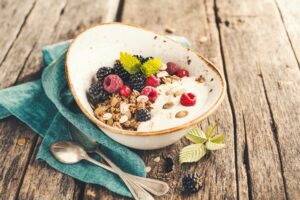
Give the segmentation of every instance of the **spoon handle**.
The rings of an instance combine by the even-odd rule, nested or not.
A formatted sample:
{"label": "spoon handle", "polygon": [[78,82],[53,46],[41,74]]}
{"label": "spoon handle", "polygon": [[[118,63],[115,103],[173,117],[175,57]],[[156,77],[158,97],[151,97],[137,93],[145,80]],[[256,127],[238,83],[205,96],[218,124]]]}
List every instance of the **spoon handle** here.
{"label": "spoon handle", "polygon": [[105,155],[97,148],[95,151],[95,153],[96,153],[102,157],[114,170],[122,174],[128,177],[126,178],[129,179],[133,182],[142,187],[153,194],[157,196],[160,196],[165,194],[168,192],[169,188],[168,184],[162,181],[161,181],[154,179],[137,176],[127,173],[123,171],[115,164]]}
{"label": "spoon handle", "polygon": [[84,159],[100,167],[102,167],[108,170],[117,174],[118,174],[125,184],[130,191],[134,198],[134,199],[139,200],[154,200],[154,198],[147,192],[142,188],[134,183],[125,175],[123,175],[122,171],[116,170],[114,171],[109,167],[95,160],[88,156]]}

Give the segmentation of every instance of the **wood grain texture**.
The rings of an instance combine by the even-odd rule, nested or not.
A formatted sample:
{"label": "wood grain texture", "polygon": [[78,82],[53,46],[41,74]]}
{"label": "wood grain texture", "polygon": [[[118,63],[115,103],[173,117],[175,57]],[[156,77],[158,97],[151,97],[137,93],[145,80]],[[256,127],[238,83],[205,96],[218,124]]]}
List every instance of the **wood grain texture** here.
{"label": "wood grain texture", "polygon": [[276,5],[280,14],[286,30],[288,37],[293,49],[294,53],[297,58],[297,60],[299,68],[300,68],[300,11],[299,13],[300,6],[300,2],[297,0],[275,0]]}
{"label": "wood grain texture", "polygon": [[[167,181],[171,188],[170,192],[166,195],[156,199],[237,199],[237,193],[235,172],[234,138],[233,125],[230,106],[227,99],[215,114],[201,124],[203,128],[218,121],[222,124],[226,137],[226,143],[229,147],[225,150],[206,156],[202,161],[195,164],[190,164],[179,166],[178,156],[181,148],[189,143],[185,138],[171,146],[159,150],[151,151],[138,151],[147,165],[151,167],[151,172],[146,176]],[[122,21],[126,23],[131,23],[139,25],[165,35],[165,29],[169,27],[176,30],[175,34],[182,35],[188,38],[192,42],[193,47],[210,59],[222,70],[222,63],[217,28],[215,24],[215,17],[213,7],[213,1],[200,1],[194,0],[187,3],[184,1],[149,1],[127,0],[123,11]],[[189,196],[185,196],[181,194],[182,189],[181,180],[185,174],[196,172],[205,177],[205,187],[199,193]],[[93,186],[87,186],[85,192],[86,199],[123,199],[113,194],[105,189]],[[161,158],[158,163],[153,160],[157,157]],[[207,41],[201,42],[205,36]]]}
{"label": "wood grain texture", "polygon": [[[220,33],[229,86],[235,112],[238,143],[244,143],[244,149],[238,148],[238,159],[244,161],[247,167],[247,175],[249,187],[249,199],[299,199],[299,161],[299,148],[295,148],[299,142],[299,130],[300,76],[298,66],[278,11],[273,0],[256,1],[217,1],[218,15],[220,19]],[[239,177],[244,176],[239,173]]]}
{"label": "wood grain texture", "polygon": [[[41,57],[41,49],[44,45],[72,38],[78,32],[94,24],[105,21],[113,21],[116,15],[118,1],[111,1],[101,0],[93,1],[89,0],[81,1],[37,1],[26,18],[26,23],[23,24],[6,58],[0,67],[1,71],[0,78],[0,88],[2,88],[39,77],[39,72],[42,66]],[[1,148],[0,159],[1,163],[0,172],[0,199],[51,199],[55,196],[58,199],[75,199],[80,196],[81,189],[78,187],[84,184],[75,181],[71,178],[52,169],[47,165],[39,161],[35,161],[35,154],[32,155],[33,149],[38,150],[35,147],[37,136],[27,127],[15,119],[0,121],[0,136]],[[19,137],[26,139],[26,143],[21,148],[17,144]],[[20,20],[12,18],[10,24],[15,24],[14,20]],[[2,8],[9,9],[8,5]],[[16,10],[11,8],[10,13]],[[0,15],[3,15],[2,10],[0,10]],[[51,181],[45,181],[50,177]],[[20,2],[19,6],[24,4]]]}

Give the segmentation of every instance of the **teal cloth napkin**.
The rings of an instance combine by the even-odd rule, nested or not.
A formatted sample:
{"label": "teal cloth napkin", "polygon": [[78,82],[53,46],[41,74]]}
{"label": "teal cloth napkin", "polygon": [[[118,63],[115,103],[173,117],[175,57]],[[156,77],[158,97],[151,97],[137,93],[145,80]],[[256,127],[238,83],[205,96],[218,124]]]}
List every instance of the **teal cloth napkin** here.
{"label": "teal cloth napkin", "polygon": [[[114,174],[92,164],[83,161],[79,163],[70,165],[62,164],[55,159],[50,152],[50,146],[55,142],[61,140],[69,140],[68,122],[72,124],[83,133],[97,141],[105,152],[117,165],[125,171],[140,176],[146,176],[144,163],[138,155],[108,137],[85,117],[74,102],[73,97],[68,86],[65,74],[65,54],[69,45],[70,41],[60,43],[43,48],[42,52],[45,65],[41,79],[5,89],[0,91],[0,119],[13,115],[30,127],[43,138],[36,158],[46,161],[52,167],[57,170],[84,182],[102,185],[111,191],[127,197],[132,197],[130,193],[122,181]],[[182,43],[187,46],[188,42],[185,38],[180,37],[176,38],[172,38]]]}

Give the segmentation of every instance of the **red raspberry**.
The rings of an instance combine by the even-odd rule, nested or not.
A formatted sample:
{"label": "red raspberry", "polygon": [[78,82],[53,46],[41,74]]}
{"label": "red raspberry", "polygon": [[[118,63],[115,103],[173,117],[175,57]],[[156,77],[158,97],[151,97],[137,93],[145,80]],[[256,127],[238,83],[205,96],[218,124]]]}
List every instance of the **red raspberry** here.
{"label": "red raspberry", "polygon": [[183,69],[179,69],[176,73],[177,76],[181,78],[187,76],[189,76],[189,72],[187,70]]}
{"label": "red raspberry", "polygon": [[184,106],[194,106],[196,102],[196,96],[192,93],[183,93],[180,99],[180,103]]}
{"label": "red raspberry", "polygon": [[160,79],[159,79],[153,75],[152,75],[146,79],[146,86],[151,86],[156,87],[160,85]]}
{"label": "red raspberry", "polygon": [[141,94],[147,96],[152,103],[155,102],[156,98],[157,100],[158,94],[155,88],[150,86],[146,86],[146,88],[145,86],[141,92]]}
{"label": "red raspberry", "polygon": [[123,85],[120,89],[119,91],[122,96],[126,97],[130,96],[131,92],[131,90],[129,86],[125,85]]}
{"label": "red raspberry", "polygon": [[167,68],[166,71],[171,75],[177,74],[176,73],[180,68],[180,66],[172,62],[168,62],[167,64]]}
{"label": "red raspberry", "polygon": [[117,91],[123,86],[123,82],[121,78],[117,75],[113,74],[106,76],[104,80],[103,85],[104,88],[107,92],[112,93]]}

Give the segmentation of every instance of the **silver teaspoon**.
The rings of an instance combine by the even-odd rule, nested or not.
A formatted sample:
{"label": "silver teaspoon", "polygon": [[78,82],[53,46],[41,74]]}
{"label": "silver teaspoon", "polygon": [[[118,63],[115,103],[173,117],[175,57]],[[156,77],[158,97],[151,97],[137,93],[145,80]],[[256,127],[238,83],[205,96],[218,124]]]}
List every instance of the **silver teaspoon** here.
{"label": "silver teaspoon", "polygon": [[169,188],[168,184],[164,182],[159,180],[141,177],[130,174],[123,171],[117,166],[106,156],[101,152],[99,148],[99,144],[94,140],[85,135],[79,130],[74,126],[71,124],[69,124],[69,132],[72,139],[82,145],[88,152],[92,152],[96,153],[101,157],[111,166],[113,170],[117,171],[123,175],[123,176],[127,176],[127,179],[131,179],[130,180],[146,190],[157,196],[161,196],[167,193],[169,189]]}
{"label": "silver teaspoon", "polygon": [[[111,168],[89,157],[85,150],[79,145],[77,143],[70,141],[60,141],[51,145],[51,152],[57,160],[63,163],[68,164],[74,164],[80,162],[81,160],[85,160],[105,169],[111,171],[115,173]],[[132,182],[123,177],[121,177],[124,182],[136,200],[143,200],[145,199],[150,200],[154,200],[154,198],[147,192],[144,189]]]}

